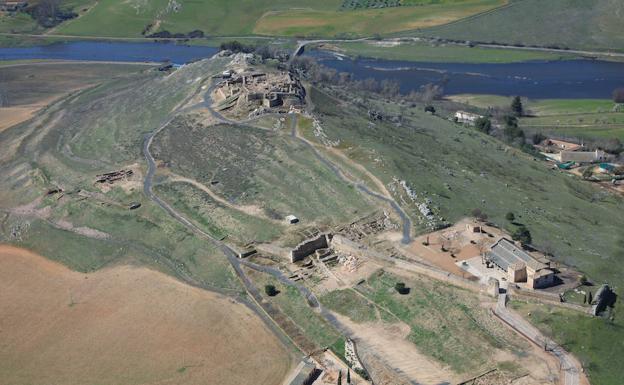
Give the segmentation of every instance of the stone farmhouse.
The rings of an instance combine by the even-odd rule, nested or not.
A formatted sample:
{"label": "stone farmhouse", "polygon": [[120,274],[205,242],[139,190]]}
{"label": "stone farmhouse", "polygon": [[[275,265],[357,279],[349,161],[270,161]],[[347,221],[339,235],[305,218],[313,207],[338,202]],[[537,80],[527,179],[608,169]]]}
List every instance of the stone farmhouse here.
{"label": "stone farmhouse", "polygon": [[591,163],[600,162],[607,160],[607,156],[605,152],[601,150],[589,151],[571,151],[565,150],[560,152],[560,161],[563,162]]}
{"label": "stone farmhouse", "polygon": [[555,281],[555,272],[549,268],[549,264],[544,261],[539,261],[519,247],[511,241],[505,238],[502,238],[491,246],[485,257],[486,262],[490,262],[498,268],[506,272],[510,282],[526,282],[527,286],[534,289],[548,287],[553,285]]}

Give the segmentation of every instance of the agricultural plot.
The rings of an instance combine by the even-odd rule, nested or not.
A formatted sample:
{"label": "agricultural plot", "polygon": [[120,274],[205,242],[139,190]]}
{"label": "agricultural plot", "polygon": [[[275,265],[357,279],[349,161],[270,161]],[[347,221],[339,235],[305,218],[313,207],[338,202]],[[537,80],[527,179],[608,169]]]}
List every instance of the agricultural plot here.
{"label": "agricultural plot", "polygon": [[428,5],[409,7],[392,7],[373,9],[358,9],[353,11],[345,12],[297,9],[268,13],[258,20],[253,31],[257,34],[264,35],[322,37],[347,36],[351,37],[368,36],[375,34],[384,34],[444,24],[503,5],[507,2],[503,0],[468,0],[460,2],[443,2]]}
{"label": "agricultural plot", "polygon": [[236,205],[253,205],[259,207],[267,217],[281,221],[286,215],[293,214],[300,218],[303,224],[334,225],[366,214],[374,209],[371,202],[354,188],[338,179],[327,166],[316,159],[312,151],[289,137],[273,132],[245,126],[220,125],[214,126],[204,126],[189,116],[174,121],[155,138],[153,150],[157,159],[169,165],[175,173],[194,179],[210,188],[229,202]]}
{"label": "agricultural plot", "polygon": [[221,384],[245,384],[279,385],[290,369],[292,355],[249,308],[223,296],[186,285],[164,274],[141,267],[118,266],[87,274],[75,272],[24,249],[0,246],[0,308],[3,314],[2,328],[3,342],[0,352],[0,376],[5,383],[16,384],[52,383],[62,385],[92,383],[118,385],[148,383],[196,384],[209,380]]}
{"label": "agricultural plot", "polygon": [[451,24],[433,28],[417,33],[421,35],[483,42],[576,48],[590,50],[621,50],[624,45],[624,27],[621,22],[621,15],[624,10],[624,4],[618,0],[601,0],[589,1],[567,0],[554,0],[546,2],[538,0],[511,1],[508,6]]}
{"label": "agricultural plot", "polygon": [[[528,134],[539,132],[545,135],[563,138],[594,139],[602,139],[617,138],[624,141],[624,112],[620,111],[612,101],[607,99],[547,99],[537,100],[529,99],[523,101],[524,106],[527,116],[519,119],[519,126]],[[492,95],[454,95],[449,98],[454,101],[485,109],[491,107],[508,108],[511,102],[510,98]]]}
{"label": "agricultural plot", "polygon": [[170,3],[164,0],[153,1],[148,3],[136,1],[105,0],[99,2],[87,13],[56,28],[55,33],[82,36],[140,37],[143,31],[153,32],[166,30],[172,32],[186,33],[198,29],[211,36],[226,36],[263,35],[290,36],[300,35],[332,37],[337,34],[368,35],[406,30],[446,23],[505,4],[506,0],[483,0],[407,1],[400,7],[385,7],[398,2],[394,1],[359,1],[324,0],[312,2],[300,0],[255,1],[252,8],[245,0],[225,1]]}

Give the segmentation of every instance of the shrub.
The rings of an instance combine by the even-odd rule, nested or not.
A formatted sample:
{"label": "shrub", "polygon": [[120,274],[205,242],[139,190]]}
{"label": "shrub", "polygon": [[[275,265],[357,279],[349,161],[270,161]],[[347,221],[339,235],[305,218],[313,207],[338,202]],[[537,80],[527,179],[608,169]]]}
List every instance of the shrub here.
{"label": "shrub", "polygon": [[515,220],[515,216],[513,212],[508,212],[505,216],[505,218],[509,221],[513,221]]}
{"label": "shrub", "polygon": [[524,226],[520,226],[513,232],[512,237],[513,240],[521,242],[523,244],[530,244],[532,241],[532,237],[529,230]]}
{"label": "shrub", "polygon": [[479,208],[476,208],[472,210],[472,216],[476,218],[481,221],[485,221],[488,219],[488,215]]}
{"label": "shrub", "polygon": [[436,110],[435,110],[434,106],[430,105],[426,105],[424,110],[425,112],[429,112],[433,114],[435,114]]}
{"label": "shrub", "polygon": [[408,294],[410,290],[410,289],[405,286],[405,283],[401,282],[397,282],[395,285],[395,289],[399,294],[404,295]]}
{"label": "shrub", "polygon": [[614,90],[612,94],[613,98],[613,101],[616,103],[624,103],[624,88],[618,88]]}
{"label": "shrub", "polygon": [[277,295],[279,293],[275,287],[274,285],[265,285],[264,290],[265,288],[265,292],[267,295],[272,297]]}
{"label": "shrub", "polygon": [[491,132],[492,127],[491,120],[487,117],[481,117],[475,120],[475,126],[478,130],[487,134]]}

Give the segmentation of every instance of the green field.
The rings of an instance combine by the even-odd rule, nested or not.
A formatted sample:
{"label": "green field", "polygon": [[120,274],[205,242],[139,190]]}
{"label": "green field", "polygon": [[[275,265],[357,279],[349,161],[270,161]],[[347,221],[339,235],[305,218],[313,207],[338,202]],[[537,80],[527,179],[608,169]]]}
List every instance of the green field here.
{"label": "green field", "polygon": [[622,335],[622,325],[600,318],[590,317],[571,310],[546,306],[540,304],[512,301],[510,305],[523,316],[527,317],[536,326],[546,334],[550,336],[567,350],[573,352],[587,370],[588,378],[592,384],[603,385],[616,385],[620,383],[624,373],[624,369],[616,363],[618,358],[624,354],[624,339],[614,337]]}
{"label": "green field", "polygon": [[150,32],[165,30],[184,33],[199,29],[212,36],[268,35],[283,36],[315,36],[332,37],[336,35],[362,35],[367,36],[378,33],[387,33],[442,24],[505,4],[506,0],[451,0],[411,3],[406,6],[380,9],[342,10],[340,0],[324,0],[311,2],[300,0],[254,1],[252,7],[248,1],[240,0],[231,1],[223,0],[207,2],[183,2],[180,7],[169,7],[167,0],[156,0],[148,3],[139,1],[101,0],[93,8],[77,19],[71,20],[56,28],[53,33],[83,36],[139,37],[146,26],[151,25]]}
{"label": "green field", "polygon": [[595,0],[591,1],[581,0],[521,0],[511,2],[508,7],[453,23],[416,32],[420,35],[453,39],[511,44],[566,47],[596,51],[603,50],[611,50],[620,51],[624,50],[624,25],[621,21],[624,3],[619,0]]}
{"label": "green field", "polygon": [[[552,136],[562,138],[589,139],[605,139],[616,138],[624,142],[624,112],[614,111],[614,103],[607,99],[524,99],[523,103],[527,116],[520,118],[519,125],[528,134],[539,132],[547,136]],[[485,109],[490,107],[507,108],[510,104],[511,98],[493,95],[454,95],[448,98],[454,101]]]}
{"label": "green field", "polygon": [[440,44],[435,45],[419,42],[402,42],[396,45],[375,41],[362,42],[336,43],[338,51],[353,57],[365,57],[392,60],[399,60],[421,62],[450,62],[473,63],[505,63],[535,60],[558,60],[575,58],[573,55],[531,51],[524,51],[508,49],[497,49]]}

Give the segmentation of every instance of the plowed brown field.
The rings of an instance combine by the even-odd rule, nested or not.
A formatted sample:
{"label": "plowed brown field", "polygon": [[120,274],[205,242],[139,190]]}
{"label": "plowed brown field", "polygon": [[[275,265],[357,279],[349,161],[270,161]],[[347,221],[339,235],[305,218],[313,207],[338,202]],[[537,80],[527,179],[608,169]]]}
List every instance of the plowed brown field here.
{"label": "plowed brown field", "polygon": [[253,384],[276,385],[281,383],[292,363],[289,353],[251,310],[223,296],[185,285],[166,275],[142,267],[120,266],[109,268],[90,274],[77,273],[24,249],[0,245],[0,376],[2,384],[53,384],[58,385],[81,384],[205,384],[236,385]]}

